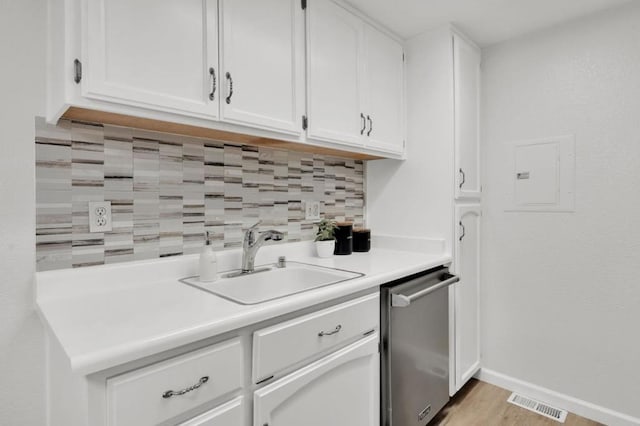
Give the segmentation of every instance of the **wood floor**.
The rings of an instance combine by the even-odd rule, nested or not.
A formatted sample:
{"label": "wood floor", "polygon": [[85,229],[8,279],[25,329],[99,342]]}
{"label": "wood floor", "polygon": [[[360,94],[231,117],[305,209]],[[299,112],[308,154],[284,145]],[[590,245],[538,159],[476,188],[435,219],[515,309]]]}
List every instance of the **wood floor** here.
{"label": "wood floor", "polygon": [[[429,424],[429,426],[471,426],[475,425],[490,426],[560,426],[560,423],[506,402],[511,392],[489,384],[472,379]],[[564,424],[568,426],[596,426],[601,424],[569,413]]]}

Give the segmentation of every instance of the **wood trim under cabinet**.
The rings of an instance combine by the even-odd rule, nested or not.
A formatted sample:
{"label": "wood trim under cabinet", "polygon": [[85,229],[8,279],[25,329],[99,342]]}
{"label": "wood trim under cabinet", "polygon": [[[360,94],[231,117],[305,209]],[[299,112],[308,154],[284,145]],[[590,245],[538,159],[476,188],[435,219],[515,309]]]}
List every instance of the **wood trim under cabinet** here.
{"label": "wood trim under cabinet", "polygon": [[371,160],[385,158],[368,154],[345,151],[336,149],[255,136],[195,126],[152,119],[136,117],[120,114],[75,107],[70,107],[61,118],[70,120],[100,123],[134,128],[193,137],[211,139],[226,142],[294,151],[342,157],[360,160]]}

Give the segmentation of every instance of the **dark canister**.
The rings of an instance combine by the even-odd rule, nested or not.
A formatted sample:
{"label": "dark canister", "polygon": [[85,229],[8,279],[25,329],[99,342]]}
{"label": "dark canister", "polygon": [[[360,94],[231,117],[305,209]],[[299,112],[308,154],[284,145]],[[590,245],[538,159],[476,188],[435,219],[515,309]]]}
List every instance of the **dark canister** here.
{"label": "dark canister", "polygon": [[336,255],[348,255],[352,254],[353,248],[353,227],[351,223],[341,222],[343,223],[337,223],[337,227],[335,231],[335,235],[336,243],[334,253]]}
{"label": "dark canister", "polygon": [[368,252],[370,249],[370,237],[371,233],[369,229],[361,229],[355,228],[357,229],[353,229],[353,252]]}

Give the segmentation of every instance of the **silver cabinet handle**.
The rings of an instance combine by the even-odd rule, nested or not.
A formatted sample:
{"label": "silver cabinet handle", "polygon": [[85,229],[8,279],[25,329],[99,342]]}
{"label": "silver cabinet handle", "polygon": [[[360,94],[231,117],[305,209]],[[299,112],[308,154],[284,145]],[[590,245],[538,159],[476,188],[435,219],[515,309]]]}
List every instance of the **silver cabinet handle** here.
{"label": "silver cabinet handle", "polygon": [[371,136],[370,135],[372,131],[372,124],[373,122],[370,116],[368,115],[367,114],[367,119],[369,122],[369,129],[367,133],[367,136]]}
{"label": "silver cabinet handle", "polygon": [[319,338],[320,337],[332,335],[337,333],[341,330],[342,326],[341,325],[337,325],[334,330],[328,332],[322,331],[318,333]]}
{"label": "silver cabinet handle", "polygon": [[162,397],[166,399],[170,398],[174,396],[178,396],[183,395],[199,388],[203,385],[208,382],[210,376],[204,376],[199,379],[198,383],[186,388],[177,391],[169,390],[163,393]]}
{"label": "silver cabinet handle", "polygon": [[229,92],[227,97],[226,98],[226,103],[229,104],[231,103],[231,99],[233,95],[233,80],[231,75],[228,71],[226,74],[226,79],[228,80],[229,84]]}
{"label": "silver cabinet handle", "polygon": [[81,82],[82,74],[82,64],[79,59],[76,58],[74,61],[74,81],[77,85]]}
{"label": "silver cabinet handle", "polygon": [[418,299],[436,291],[444,287],[446,287],[459,281],[459,277],[447,274],[448,279],[439,283],[435,285],[422,290],[410,295],[392,294],[391,307],[406,307],[410,305],[414,301]]}
{"label": "silver cabinet handle", "polygon": [[212,66],[210,69],[209,67],[209,71],[211,78],[212,84],[212,88],[210,94],[209,93],[209,98],[212,102],[214,100],[217,87],[217,82],[215,70]]}
{"label": "silver cabinet handle", "polygon": [[462,232],[459,238],[459,241],[462,241],[466,235],[466,229],[462,221],[462,220],[459,221],[459,225],[461,228]]}
{"label": "silver cabinet handle", "polygon": [[463,186],[466,181],[466,177],[465,173],[461,167],[459,170],[459,172],[461,175],[462,179],[459,185],[459,187],[461,190]]}
{"label": "silver cabinet handle", "polygon": [[362,122],[361,135],[363,135],[365,130],[366,130],[366,119],[363,113],[360,114],[360,115]]}

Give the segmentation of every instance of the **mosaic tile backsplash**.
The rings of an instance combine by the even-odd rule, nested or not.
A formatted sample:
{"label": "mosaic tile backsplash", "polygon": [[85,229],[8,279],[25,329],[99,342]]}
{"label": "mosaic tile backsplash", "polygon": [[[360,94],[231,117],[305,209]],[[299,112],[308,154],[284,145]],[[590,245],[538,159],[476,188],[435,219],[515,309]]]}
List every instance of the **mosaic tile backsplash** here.
{"label": "mosaic tile backsplash", "polygon": [[[38,119],[36,123],[36,215],[37,270],[41,271],[197,253],[203,245],[205,231],[210,231],[215,249],[241,247],[244,229],[261,219],[260,230],[274,229],[284,232],[288,241],[312,240],[314,235],[313,221],[304,220],[303,202],[308,200],[321,201],[321,216],[363,225],[364,187],[364,167],[362,161],[335,157],[240,145],[106,125],[64,121],[55,126]],[[89,233],[88,206],[89,201],[111,201],[113,230],[105,233]]]}

